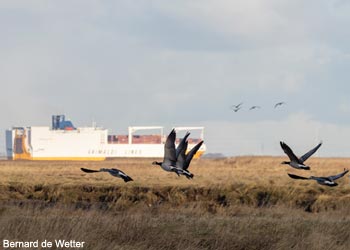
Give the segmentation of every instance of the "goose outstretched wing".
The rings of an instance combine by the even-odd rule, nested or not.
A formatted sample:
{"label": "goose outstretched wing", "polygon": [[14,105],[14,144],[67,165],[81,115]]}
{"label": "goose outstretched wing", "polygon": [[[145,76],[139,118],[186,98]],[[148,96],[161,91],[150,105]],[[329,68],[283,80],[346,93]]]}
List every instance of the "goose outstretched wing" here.
{"label": "goose outstretched wing", "polygon": [[193,157],[199,149],[204,142],[205,141],[202,141],[200,142],[190,150],[190,151],[186,156],[185,163],[183,169],[186,170],[187,170]]}
{"label": "goose outstretched wing", "polygon": [[292,174],[288,173],[288,176],[294,179],[301,179],[306,180],[311,179],[306,177],[305,177]]}
{"label": "goose outstretched wing", "polygon": [[347,173],[349,172],[348,168],[347,170],[343,170],[345,171],[341,173],[333,176],[329,176],[328,178],[332,180],[336,180],[342,177]]}
{"label": "goose outstretched wing", "polygon": [[91,173],[100,172],[100,170],[94,170],[83,168],[81,168],[82,171],[87,173]]}
{"label": "goose outstretched wing", "polygon": [[316,147],[307,152],[307,153],[300,157],[300,161],[303,162],[305,161],[319,149],[322,144],[322,142],[320,142]]}
{"label": "goose outstretched wing", "polygon": [[165,143],[164,148],[164,156],[163,163],[169,166],[175,166],[176,160],[176,153],[175,144],[176,134],[175,129],[173,129],[168,136]]}
{"label": "goose outstretched wing", "polygon": [[281,147],[283,150],[287,155],[291,161],[298,162],[299,164],[299,160],[298,158],[293,152],[289,146],[285,143],[281,141],[280,143]]}
{"label": "goose outstretched wing", "polygon": [[176,165],[177,168],[184,169],[184,167],[186,160],[186,153],[188,145],[188,141],[185,141],[183,146],[181,152],[179,152],[179,154],[177,158]]}
{"label": "goose outstretched wing", "polygon": [[177,148],[176,149],[176,158],[178,158],[182,150],[183,149],[188,137],[190,134],[188,131],[186,134],[181,140]]}

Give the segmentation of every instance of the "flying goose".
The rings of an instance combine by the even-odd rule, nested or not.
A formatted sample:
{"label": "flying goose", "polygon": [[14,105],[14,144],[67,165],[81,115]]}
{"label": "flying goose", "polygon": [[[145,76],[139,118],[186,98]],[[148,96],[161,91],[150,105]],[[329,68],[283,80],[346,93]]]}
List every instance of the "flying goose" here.
{"label": "flying goose", "polygon": [[252,106],[252,108],[251,106],[249,110],[260,109],[262,107],[258,106]]}
{"label": "flying goose", "polygon": [[233,105],[230,107],[235,108],[240,108],[240,106],[244,103],[242,102],[237,105]]}
{"label": "flying goose", "polygon": [[319,177],[311,176],[307,178],[308,177],[297,176],[299,175],[290,174],[288,173],[289,176],[294,179],[311,180],[316,180],[317,182],[318,183],[322,185],[332,186],[336,186],[339,185],[335,182],[334,181],[342,177],[347,173],[350,171],[346,169],[343,170],[345,171],[341,173],[333,176],[323,177]]}
{"label": "flying goose", "polygon": [[176,148],[176,167],[182,169],[183,171],[177,173],[185,175],[186,177],[190,179],[193,178],[194,175],[190,173],[187,169],[182,168],[181,165],[178,165],[179,158],[181,157],[180,155],[184,154],[187,150],[188,143],[187,139],[190,134],[188,131],[185,136],[181,140],[179,144]]}
{"label": "flying goose", "polygon": [[241,108],[240,107],[238,108],[234,108],[233,110],[234,112],[238,112]]}
{"label": "flying goose", "polygon": [[194,175],[187,170],[193,157],[199,149],[203,143],[205,141],[202,141],[197,144],[191,149],[189,153],[186,154],[188,143],[188,141],[187,140],[184,147],[182,150],[179,155],[177,159],[176,165],[177,167],[182,169],[187,172],[184,172],[184,175],[189,179],[193,178]]}
{"label": "flying goose", "polygon": [[241,109],[241,105],[244,103],[242,102],[237,105],[233,105],[232,104],[231,109],[233,109],[234,112],[236,112],[240,110]]}
{"label": "flying goose", "polygon": [[305,165],[304,163],[309,157],[315,153],[322,144],[322,142],[321,142],[314,148],[309,151],[299,158],[295,155],[289,146],[285,143],[281,141],[280,140],[280,144],[283,150],[287,155],[289,157],[290,161],[284,161],[280,164],[287,164],[294,168],[298,169],[309,170],[310,170],[310,167]]}
{"label": "flying goose", "polygon": [[287,103],[284,102],[279,102],[275,104],[274,107],[274,108],[278,108],[276,107],[281,106]]}
{"label": "flying goose", "polygon": [[99,170],[94,170],[83,168],[81,168],[82,171],[88,173],[103,172],[107,172],[113,176],[121,178],[125,181],[123,182],[133,181],[133,179],[129,176],[127,175],[122,171],[118,169],[114,168],[108,169],[110,168],[102,168]]}
{"label": "flying goose", "polygon": [[158,165],[164,170],[170,172],[174,172],[179,176],[180,174],[184,174],[184,170],[180,168],[176,167],[177,156],[176,153],[175,144],[176,134],[175,129],[173,129],[168,136],[165,143],[164,148],[164,154],[163,161],[161,162],[154,161],[153,160],[152,165]]}

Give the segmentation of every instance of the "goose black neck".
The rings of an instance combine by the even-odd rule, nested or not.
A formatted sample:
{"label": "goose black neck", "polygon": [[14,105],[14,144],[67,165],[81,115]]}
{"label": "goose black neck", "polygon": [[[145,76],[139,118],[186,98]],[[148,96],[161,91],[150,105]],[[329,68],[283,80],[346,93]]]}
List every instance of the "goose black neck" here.
{"label": "goose black neck", "polygon": [[162,164],[162,162],[159,162],[155,161],[154,160],[153,165],[157,165],[161,166]]}

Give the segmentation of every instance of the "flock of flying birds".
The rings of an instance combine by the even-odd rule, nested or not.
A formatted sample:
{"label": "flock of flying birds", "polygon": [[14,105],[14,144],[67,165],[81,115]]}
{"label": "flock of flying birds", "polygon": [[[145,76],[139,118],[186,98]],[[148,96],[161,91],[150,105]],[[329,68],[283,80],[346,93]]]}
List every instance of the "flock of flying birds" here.
{"label": "flock of flying birds", "polygon": [[[176,132],[174,128],[167,137],[164,147],[164,156],[162,162],[153,161],[151,165],[159,165],[163,170],[176,173],[178,176],[183,175],[190,180],[195,176],[188,170],[191,160],[203,143],[205,141],[201,141],[197,144],[187,153],[188,141],[189,132],[182,138],[178,146],[175,146]],[[284,161],[280,164],[285,164],[299,170],[310,170],[310,166],[304,164],[304,162],[312,156],[321,146],[322,142],[300,157],[298,158],[287,144],[281,141],[280,145],[284,152],[288,157],[290,161]],[[350,170],[344,169],[343,173],[325,177],[317,177],[315,176],[305,177],[288,173],[288,176],[294,179],[309,180],[314,180],[321,185],[334,186],[339,185],[334,181],[344,176]],[[113,176],[121,178],[126,182],[134,180],[121,170],[114,168],[102,168],[99,170],[94,170],[83,168],[80,169],[86,173],[107,172]]]}
{"label": "flock of flying birds", "polygon": [[[194,175],[187,170],[193,157],[201,146],[204,141],[201,141],[197,144],[187,153],[188,141],[189,132],[188,131],[177,147],[175,147],[176,133],[175,129],[173,129],[168,136],[164,145],[164,156],[162,162],[153,161],[151,165],[159,165],[163,170],[176,173],[178,176],[183,175],[189,179],[192,179]],[[113,176],[121,178],[126,182],[134,180],[122,171],[118,169],[114,168],[109,169],[105,168],[101,168],[100,170],[94,170],[83,168],[81,168],[82,171],[87,173],[106,172],[110,173]]]}
{"label": "flock of flying birds", "polygon": [[[236,105],[232,105],[231,108],[234,112],[238,112],[241,108],[242,109],[243,102],[240,103]],[[282,101],[283,102],[279,102],[274,105],[274,107],[275,109],[279,107],[279,106],[286,105],[286,103]],[[253,106],[252,106],[248,109],[250,110],[259,109],[263,107],[255,105]]]}
{"label": "flock of flying birds", "polygon": [[[282,164],[286,164],[296,169],[303,170],[310,170],[310,167],[304,164],[305,161],[311,156],[321,147],[322,143],[321,141],[316,147],[315,147],[303,155],[299,158],[294,154],[292,150],[286,143],[282,142],[280,142],[281,147],[287,156],[289,157],[290,161],[283,161]],[[292,179],[310,180],[314,180],[318,183],[322,185],[333,186],[337,186],[338,184],[334,181],[342,177],[347,173],[350,171],[348,169],[344,169],[342,173],[335,175],[324,177],[318,177],[314,176],[306,177],[296,175],[288,173],[289,177],[294,178]]]}
{"label": "flock of flying birds", "polygon": [[[176,136],[176,132],[173,128],[168,136],[164,145],[164,156],[162,162],[153,161],[151,165],[159,165],[163,170],[176,173],[178,176],[183,175],[190,180],[195,176],[188,170],[191,160],[203,143],[205,141],[201,141],[196,145],[187,153],[188,141],[189,132],[183,137],[177,147],[175,146]],[[322,141],[315,147],[300,157],[298,158],[287,144],[281,141],[280,145],[286,155],[289,157],[290,161],[284,161],[280,164],[286,164],[298,170],[310,170],[310,167],[303,163],[309,158],[322,146]],[[325,177],[319,177],[315,176],[305,177],[288,173],[288,176],[294,179],[307,180],[314,180],[321,185],[334,186],[339,185],[334,181],[342,177],[350,171],[347,168],[342,173]],[[121,170],[114,168],[102,168],[98,170],[94,170],[83,168],[81,168],[82,171],[88,173],[107,172],[113,176],[121,178],[126,182],[134,180]],[[231,107],[235,113],[242,108],[243,101],[237,105],[232,105]],[[287,104],[285,102],[278,102],[274,106],[274,108]],[[261,108],[260,106],[252,106],[248,109],[251,110]]]}

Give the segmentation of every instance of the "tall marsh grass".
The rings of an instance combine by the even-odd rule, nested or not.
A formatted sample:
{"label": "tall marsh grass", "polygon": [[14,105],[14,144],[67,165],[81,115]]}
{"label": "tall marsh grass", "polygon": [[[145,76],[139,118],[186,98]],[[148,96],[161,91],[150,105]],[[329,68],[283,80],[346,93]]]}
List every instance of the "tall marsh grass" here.
{"label": "tall marsh grass", "polygon": [[[348,176],[338,180],[339,186],[332,188],[318,185],[315,181],[301,181],[290,179],[286,172],[307,176],[312,175],[330,175],[342,172],[343,168],[347,166],[349,159],[312,158],[308,161],[312,171],[299,171],[279,164],[285,158],[275,157],[239,157],[216,160],[202,159],[193,161],[190,170],[196,176],[191,181],[151,165],[152,159],[123,159],[100,162],[26,162],[0,161],[0,240],[6,239],[27,241],[63,239],[85,241],[84,249],[333,249],[347,249],[350,244],[350,188]],[[80,171],[80,167],[97,169],[104,167],[116,167],[122,169],[136,181],[127,183],[106,173],[87,174]]]}

